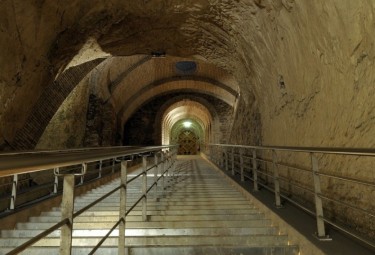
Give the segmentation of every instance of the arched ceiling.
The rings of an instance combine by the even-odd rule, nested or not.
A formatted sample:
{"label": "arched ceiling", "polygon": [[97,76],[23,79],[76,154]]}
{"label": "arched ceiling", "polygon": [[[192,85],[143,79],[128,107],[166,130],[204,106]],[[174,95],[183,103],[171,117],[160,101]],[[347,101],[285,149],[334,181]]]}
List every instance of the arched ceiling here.
{"label": "arched ceiling", "polygon": [[[240,89],[230,73],[196,58],[207,60],[209,55],[211,63],[220,62],[220,67],[226,67],[223,61],[213,61],[232,51],[228,31],[223,30],[221,22],[207,23],[211,16],[220,15],[231,6],[226,3],[197,0],[183,2],[175,0],[169,1],[152,1],[130,2],[117,0],[105,2],[67,0],[62,3],[13,1],[4,1],[0,3],[0,13],[4,26],[0,33],[2,39],[0,45],[4,54],[1,59],[0,82],[3,88],[0,99],[0,128],[1,144],[5,141],[13,146],[13,140],[18,136],[18,130],[23,129],[27,130],[26,123],[34,106],[41,97],[43,89],[54,82],[57,77],[62,77],[64,72],[76,67],[79,72],[81,65],[96,58],[107,58],[103,63],[97,66],[88,79],[97,85],[92,90],[101,94],[104,101],[113,105],[121,126],[137,108],[158,94],[181,91],[202,93],[215,96],[232,105]],[[174,68],[176,61],[194,60],[197,62],[197,70],[194,74],[184,75],[178,74]],[[166,58],[151,58],[152,52],[159,52],[168,54]],[[37,138],[31,137],[25,148],[34,145]],[[43,121],[43,126],[34,127],[43,131],[46,127]],[[64,77],[69,82],[70,77]]]}
{"label": "arched ceiling", "polygon": [[[158,145],[165,143],[168,139],[170,130],[174,122],[187,118],[198,121],[201,127],[205,129],[204,138],[212,137],[205,133],[209,130],[208,134],[221,130],[225,132],[225,128],[221,128],[222,125],[227,125],[226,121],[232,114],[232,108],[227,104],[219,99],[209,95],[198,93],[175,92],[157,96],[144,104],[131,116],[124,126],[122,136],[123,140],[123,144],[128,145],[151,144]],[[167,122],[165,116],[168,115]],[[222,137],[227,137],[224,133]]]}
{"label": "arched ceiling", "polygon": [[[176,91],[196,92],[215,96],[230,105],[233,105],[239,92],[239,88],[235,79],[227,72],[213,65],[200,60],[189,59],[170,56],[154,58],[148,55],[138,55],[129,57],[111,57],[101,65],[100,69],[93,71],[90,79],[95,85],[97,90],[108,103],[112,103],[115,109],[121,127],[134,112],[138,108],[147,101],[151,100],[156,95],[160,95]],[[197,66],[193,71],[186,74],[177,68],[176,63],[189,62],[193,63]]]}
{"label": "arched ceiling", "polygon": [[[203,105],[195,101],[187,100],[182,100],[170,106],[165,112],[162,119],[162,129],[163,134],[162,143],[165,144],[169,143],[171,137],[173,137],[173,132],[179,131],[184,128],[183,122],[188,120],[195,124],[192,127],[198,130],[196,133],[202,140],[207,136],[208,129],[212,122],[212,116],[207,108]],[[177,128],[177,131],[171,131]],[[177,123],[181,123],[180,124],[176,126]]]}
{"label": "arched ceiling", "polygon": [[176,122],[182,118],[186,118],[192,116],[198,119],[202,122],[204,128],[207,128],[212,121],[212,117],[210,113],[206,107],[199,103],[194,101],[188,100],[183,100],[172,105],[166,110],[163,119],[163,125],[168,125],[169,127],[173,126]]}

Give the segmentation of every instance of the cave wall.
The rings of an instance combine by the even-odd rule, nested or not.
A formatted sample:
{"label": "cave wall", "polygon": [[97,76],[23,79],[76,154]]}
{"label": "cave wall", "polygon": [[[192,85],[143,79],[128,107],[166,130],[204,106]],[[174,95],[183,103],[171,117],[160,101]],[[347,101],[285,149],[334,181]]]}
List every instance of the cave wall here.
{"label": "cave wall", "polygon": [[[162,1],[126,2],[118,0],[102,2],[68,0],[63,2],[41,1],[4,0],[0,2],[0,93],[0,148],[12,143],[17,131],[21,129],[46,86],[53,83],[57,75],[70,61],[89,37],[95,38],[104,51],[117,55],[149,54],[154,50],[162,50],[172,55],[200,57],[231,72],[240,84],[241,96],[231,134],[231,141],[241,143],[257,143],[265,145],[374,147],[375,141],[375,90],[374,55],[375,27],[374,16],[375,2],[370,0],[297,1],[291,0],[255,0],[233,1],[220,0]],[[322,158],[321,163],[328,172],[353,175],[366,179],[375,180],[375,173],[366,161],[353,165],[352,160],[336,158],[329,160]],[[340,197],[346,197],[349,189],[360,194],[374,194],[372,190],[327,183],[327,188]],[[363,227],[369,221],[353,214],[344,217]],[[99,123],[92,126],[92,131],[103,130],[100,118],[93,115],[89,122]],[[292,159],[297,165],[310,166],[302,157]],[[366,198],[364,203],[371,210],[375,209],[373,203]],[[90,139],[86,144],[103,144],[99,139]],[[92,99],[92,108],[103,103]],[[97,115],[107,117],[112,115],[105,111]],[[280,155],[282,161],[289,159],[287,155]]]}
{"label": "cave wall", "polygon": [[241,97],[237,103],[233,116],[233,120],[232,120],[227,123],[232,123],[232,127],[227,126],[230,131],[228,139],[228,143],[233,144],[256,145],[261,145],[262,141],[261,118],[256,102],[253,98],[248,100],[249,103],[246,103]]}
{"label": "cave wall", "polygon": [[[372,127],[375,123],[375,113],[374,88],[375,75],[372,71],[374,67],[374,32],[375,25],[373,13],[375,5],[374,1],[328,1],[321,3],[310,1],[271,1],[258,1],[264,4],[251,16],[256,18],[250,22],[257,28],[257,33],[248,33],[249,29],[244,26],[238,28],[244,40],[237,40],[237,48],[244,50],[247,66],[245,79],[241,80],[255,97],[261,117],[262,129],[262,145],[318,146],[372,147],[375,143],[375,131]],[[252,103],[249,96],[243,96],[250,108]]]}
{"label": "cave wall", "polygon": [[[247,64],[247,70],[237,66],[241,73],[234,72],[245,86],[241,86],[241,95],[245,103],[239,103],[237,115],[232,132],[232,141],[243,144],[257,144],[253,137],[260,131],[261,145],[373,148],[375,144],[375,100],[373,100],[375,93],[374,52],[374,13],[375,2],[371,1],[280,1],[259,1],[259,8],[249,17],[256,17],[248,23],[257,28],[255,33],[249,34],[246,26],[239,27],[240,35],[236,41],[237,49],[243,49],[243,59]],[[375,174],[370,165],[375,162],[370,158],[318,155],[320,170],[326,173],[364,180],[375,180]],[[322,189],[325,195],[360,207],[369,211],[375,210],[373,199],[375,191],[372,187],[322,178]],[[326,215],[349,226],[365,235],[375,238],[375,224],[370,218],[355,210],[332,202],[325,202]],[[306,169],[311,169],[311,160],[308,155],[279,153],[278,161]],[[284,168],[279,170],[282,177],[290,177],[296,182],[309,188],[312,184],[312,176]],[[309,193],[294,188],[295,199],[307,204],[312,198]],[[282,182],[282,189],[288,193],[290,186]],[[272,155],[266,153],[261,156],[272,160]],[[263,166],[272,174],[272,166]],[[257,112],[261,118],[252,118]],[[257,130],[257,124],[261,124],[261,130]]]}
{"label": "cave wall", "polygon": [[89,86],[88,79],[84,79],[70,94],[65,100],[51,120],[37,144],[36,149],[65,149],[82,147],[86,129],[86,117],[88,105],[89,91]]}

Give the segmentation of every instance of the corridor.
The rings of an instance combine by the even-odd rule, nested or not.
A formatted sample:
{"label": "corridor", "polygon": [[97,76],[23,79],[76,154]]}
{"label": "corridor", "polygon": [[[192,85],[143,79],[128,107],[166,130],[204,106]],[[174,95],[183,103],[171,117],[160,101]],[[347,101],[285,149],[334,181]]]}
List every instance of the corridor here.
{"label": "corridor", "polygon": [[[206,157],[231,178],[239,178],[238,182],[254,196],[263,196],[266,190],[273,197],[271,210],[278,214],[288,211],[287,206],[295,206],[314,219],[307,234],[320,241],[307,239],[315,244],[337,242],[336,231],[349,236],[340,250],[323,250],[328,254],[351,252],[358,247],[349,240],[357,240],[364,249],[375,249],[375,85],[375,1],[367,0],[312,1],[308,0],[161,0],[125,1],[37,0],[0,0],[0,227],[11,230],[18,224],[28,222],[30,217],[38,217],[42,210],[63,205],[61,221],[52,230],[61,229],[61,254],[68,255],[71,247],[71,224],[80,211],[72,216],[72,194],[79,196],[118,177],[122,184],[117,187],[122,204],[118,220],[120,253],[125,254],[125,207],[126,179],[123,172],[142,168],[138,178],[142,179],[142,196],[137,203],[142,204],[142,220],[145,220],[146,196],[156,185],[147,188],[142,178],[154,164],[160,173],[154,178],[162,182],[175,166],[175,154]],[[197,158],[189,163],[192,173],[206,172]],[[307,246],[295,239],[288,232],[288,236],[303,255]],[[306,229],[300,224],[297,233]],[[287,225],[295,219],[289,216]]]}

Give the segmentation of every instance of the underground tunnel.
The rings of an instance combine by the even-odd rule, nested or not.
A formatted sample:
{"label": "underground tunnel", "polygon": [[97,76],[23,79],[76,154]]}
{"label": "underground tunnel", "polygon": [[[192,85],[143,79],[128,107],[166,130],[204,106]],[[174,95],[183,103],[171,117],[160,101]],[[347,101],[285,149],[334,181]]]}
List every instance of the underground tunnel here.
{"label": "underground tunnel", "polygon": [[[322,190],[331,196],[323,204],[330,220],[339,222],[373,242],[375,235],[375,177],[373,157],[375,141],[375,74],[374,70],[375,34],[374,1],[362,0],[321,1],[267,0],[229,1],[225,0],[101,1],[37,1],[3,0],[0,4],[0,152],[63,150],[120,146],[157,146],[178,144],[178,155],[214,154],[213,144],[280,147],[365,149],[366,155],[318,154],[320,169],[328,176],[348,179],[348,183],[322,177]],[[283,151],[277,154],[277,161],[286,168],[280,171],[280,178],[289,178],[295,185],[306,186],[314,182],[314,174],[296,174],[292,168],[311,169],[310,155]],[[308,191],[292,189],[290,184],[280,183],[283,192],[305,206],[312,206],[313,196]],[[261,149],[254,155],[272,163],[258,164],[259,171],[264,171],[264,182],[274,183],[267,175],[272,168],[273,152]],[[216,152],[223,168],[230,158],[230,153],[242,155],[241,149],[237,147],[231,151],[223,149]],[[12,182],[12,177],[0,178],[0,185],[7,185]],[[353,211],[347,204],[363,208],[362,212]],[[34,174],[29,173],[19,177],[27,179]],[[245,154],[250,158],[253,152],[250,148]],[[334,200],[344,200],[343,205],[336,204]],[[251,159],[244,163],[253,168]],[[23,184],[28,187],[39,183]],[[365,210],[371,215],[362,216]],[[354,185],[359,181],[365,185]]]}

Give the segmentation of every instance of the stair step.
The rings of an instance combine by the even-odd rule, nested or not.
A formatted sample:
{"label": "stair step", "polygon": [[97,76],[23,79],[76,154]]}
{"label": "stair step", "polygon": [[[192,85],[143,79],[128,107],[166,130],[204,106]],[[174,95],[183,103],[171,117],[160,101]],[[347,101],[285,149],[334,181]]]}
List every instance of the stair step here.
{"label": "stair step", "polygon": [[[236,228],[241,227],[256,227],[271,226],[271,221],[267,219],[258,219],[258,220],[236,221],[238,220],[228,221],[216,221],[215,224],[211,221],[189,221],[181,222],[177,221],[165,222],[155,222],[157,221],[149,222],[127,222],[126,225],[127,228],[187,228],[228,228],[232,227]],[[114,222],[106,222],[84,223],[76,222],[78,223],[74,223],[74,229],[93,229],[101,228],[110,229],[114,224]],[[47,229],[53,225],[53,223],[32,223],[28,222],[26,223],[17,223],[17,229]]]}
{"label": "stair step", "polygon": [[[174,210],[205,209],[253,209],[254,207],[250,205],[245,204],[242,204],[238,205],[229,205],[231,206],[225,205],[182,205],[178,206],[170,205],[172,206],[166,205],[157,205],[147,206],[148,210]],[[96,210],[96,211],[105,210],[119,210],[119,205],[115,206],[104,206],[96,205],[90,209],[91,211]],[[136,208],[140,208],[142,206],[141,203],[136,206]],[[77,207],[76,211],[84,207]],[[128,204],[127,208],[129,209],[130,207]]]}
{"label": "stair step", "polygon": [[[269,246],[288,245],[288,237],[284,235],[251,235],[249,236],[222,236],[218,237],[208,236],[163,236],[141,237],[129,237],[125,239],[125,246],[143,246],[147,245],[168,246],[185,246],[208,245],[228,245],[232,246],[243,245],[250,247],[255,246]],[[101,238],[91,237],[93,238],[83,237],[85,238],[78,237],[73,239],[73,246],[79,247],[80,246],[94,246],[100,242]],[[18,246],[29,240],[26,238],[19,237],[21,238],[4,238],[0,239],[0,247],[7,247]],[[60,246],[60,238],[45,238],[32,245],[35,246]],[[116,247],[118,244],[118,237],[109,237],[102,245],[103,247],[108,246],[112,246]]]}
{"label": "stair step", "polygon": [[[194,192],[174,191],[167,190],[165,191],[159,192],[159,195],[168,196],[168,195],[186,197],[214,197],[242,197],[242,194],[238,192]],[[95,198],[99,198],[108,193],[109,192],[104,192],[106,193],[99,193],[87,194],[86,197]],[[127,196],[136,196],[137,194],[141,194],[141,191],[133,193],[129,192],[128,192]],[[118,196],[119,195],[115,192],[112,196],[116,195]]]}
{"label": "stair step", "polygon": [[[259,214],[237,215],[234,217],[231,215],[194,215],[166,216],[148,215],[148,221],[211,221],[226,220],[228,221],[236,219],[237,220],[245,220],[264,219],[264,214],[258,213]],[[75,217],[74,222],[115,222],[120,218],[117,216],[95,216],[97,217],[89,216],[80,216],[76,218]],[[58,216],[54,217],[50,216],[44,216],[42,217],[31,217],[28,222],[37,223],[57,223],[62,219]],[[127,222],[136,221],[142,221],[142,215],[138,216],[127,216],[126,219]]]}
{"label": "stair step", "polygon": [[260,247],[230,247],[216,246],[212,247],[206,246],[191,246],[189,247],[159,247],[135,248],[131,247],[128,254],[137,255],[172,255],[176,254],[183,255],[201,254],[210,255],[240,255],[244,254],[259,255],[296,255],[300,252],[297,246],[282,246]]}
{"label": "stair step", "polygon": [[[187,215],[185,214],[194,215],[206,214],[215,215],[233,215],[250,214],[259,213],[259,210],[255,208],[251,209],[239,209],[235,210],[227,209],[223,209],[215,210],[216,209],[209,210],[202,209],[184,210],[186,211],[176,210],[161,211],[159,210],[147,210],[147,215]],[[87,211],[81,214],[81,216],[92,216],[119,215],[119,210],[108,211],[105,210],[101,211]],[[57,211],[44,212],[40,215],[45,216],[61,216],[60,210],[55,210]],[[142,210],[134,210],[129,213],[129,215],[142,215]]]}
{"label": "stair step", "polygon": [[[230,206],[235,205],[243,205],[243,204],[248,201],[242,200],[243,201],[238,200],[234,201],[205,201],[201,202],[191,201],[162,201],[158,202],[151,198],[147,200],[147,205],[150,206],[200,206],[207,205],[211,206],[220,205],[226,205]],[[120,201],[102,201],[95,206],[105,206],[114,207],[119,206],[120,202]],[[127,199],[127,206],[131,206],[137,201],[133,200],[128,201]],[[81,202],[77,204],[81,206],[84,205],[91,203],[89,202],[85,203]],[[248,205],[252,205],[249,202]]]}
{"label": "stair step", "polygon": [[[190,246],[170,247],[166,246],[162,247],[157,246],[153,247],[148,246],[146,247],[128,247],[126,251],[128,255],[176,255],[174,254],[183,255],[241,255],[245,254],[258,255],[299,255],[299,250],[298,246],[292,245],[288,246],[284,245],[279,246],[259,247],[236,247],[214,246]],[[19,254],[24,255],[30,255],[53,254],[58,254],[59,252],[58,248],[50,247],[32,247]],[[96,254],[114,255],[118,255],[118,247],[107,247],[105,248],[99,248],[96,252]],[[72,247],[72,255],[88,255],[92,250],[92,248],[82,248]],[[10,248],[0,248],[0,252],[3,251],[5,253],[10,251]]]}
{"label": "stair step", "polygon": [[[173,195],[180,196],[184,195],[183,196],[187,195],[195,197],[198,196],[209,197],[213,196],[214,197],[219,197],[222,195],[225,197],[231,196],[234,197],[243,197],[241,193],[236,192],[222,191],[224,192],[218,191],[200,191],[194,192],[197,190],[193,191],[177,190],[176,191],[170,190],[160,191],[162,190],[152,190],[150,194],[148,195],[166,196]],[[86,194],[85,198],[98,198],[108,193],[109,192],[105,192],[103,193],[98,193]],[[127,192],[127,196],[133,197],[143,193],[139,190],[137,191]],[[113,194],[112,193],[111,197],[118,196],[117,192]],[[79,198],[83,198],[81,197],[76,197]]]}
{"label": "stair step", "polygon": [[[187,198],[183,199],[175,198],[158,198],[158,201],[163,202],[163,201],[172,202],[214,202],[219,201],[217,202],[226,201],[236,201],[249,202],[249,201],[243,198],[238,197],[234,198],[230,197],[217,197],[213,198]],[[75,203],[85,203],[83,202],[89,203],[94,201],[96,199],[88,198],[77,198],[76,200],[75,198]],[[106,201],[119,202],[119,197],[112,197],[102,201],[104,202]],[[127,201],[137,201],[137,199],[127,197]],[[154,199],[156,198],[152,198],[150,199]]]}
{"label": "stair step", "polygon": [[[127,228],[125,232],[127,236],[181,236],[192,235],[211,236],[234,235],[276,235],[278,231],[276,227],[256,227],[252,228],[197,228],[167,229],[133,229]],[[2,230],[1,233],[2,238],[29,237],[33,237],[37,235],[43,231],[41,230]],[[103,237],[108,233],[109,229],[94,229],[90,230],[73,230],[73,236],[78,237]],[[50,234],[48,237],[60,237],[60,229]],[[110,236],[117,237],[119,232],[117,229],[112,232]]]}

